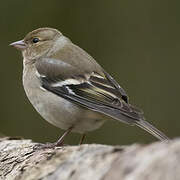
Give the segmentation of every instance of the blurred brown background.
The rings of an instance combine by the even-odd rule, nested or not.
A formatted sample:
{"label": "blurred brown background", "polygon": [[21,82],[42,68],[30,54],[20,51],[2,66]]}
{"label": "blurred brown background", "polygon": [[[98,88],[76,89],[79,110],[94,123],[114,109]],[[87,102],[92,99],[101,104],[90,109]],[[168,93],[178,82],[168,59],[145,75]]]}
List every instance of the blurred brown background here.
{"label": "blurred brown background", "polygon": [[[144,110],[147,120],[151,122],[158,128],[172,138],[179,136],[180,134],[179,102],[180,98],[179,70],[180,62],[180,1],[170,0],[140,0],[134,1],[130,0],[92,1],[76,0],[28,1],[20,0],[16,1],[8,0],[1,0],[0,9],[0,47],[1,51],[0,64],[0,80],[1,84],[0,93],[0,133],[11,136],[21,136],[32,139],[39,142],[54,141],[58,138],[63,131],[49,124],[38,115],[28,101],[23,90],[21,81],[22,71],[22,61],[21,54],[7,45],[11,42],[22,39],[26,33],[40,27],[48,26],[59,29],[75,43],[91,54],[125,89],[130,97],[130,102],[138,106]],[[85,143],[126,144],[136,142],[145,143],[150,142],[156,139],[136,127],[132,127],[116,122],[108,122],[100,129],[94,132],[89,133]],[[77,134],[72,134],[66,139],[66,143],[77,144],[79,137]]]}

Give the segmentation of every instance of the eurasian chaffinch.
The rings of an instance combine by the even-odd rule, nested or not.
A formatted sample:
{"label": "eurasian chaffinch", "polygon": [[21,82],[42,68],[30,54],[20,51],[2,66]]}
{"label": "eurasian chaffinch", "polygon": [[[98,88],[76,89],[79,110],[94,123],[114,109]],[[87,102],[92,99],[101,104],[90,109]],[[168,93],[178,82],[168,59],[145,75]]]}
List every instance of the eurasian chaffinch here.
{"label": "eurasian chaffinch", "polygon": [[23,85],[28,98],[34,107],[40,114],[42,117],[50,123],[64,130],[66,130],[64,134],[53,146],[58,146],[62,145],[65,136],[71,131],[83,134],[98,128],[108,119],[113,119],[132,125],[136,125],[150,133],[160,140],[168,140],[169,138],[145,120],[142,111],[135,107],[129,104],[127,94],[119,84],[85,51],[73,43],[58,30],[51,28],[39,28],[27,34],[23,40],[12,43],[11,45],[22,51],[23,59]]}

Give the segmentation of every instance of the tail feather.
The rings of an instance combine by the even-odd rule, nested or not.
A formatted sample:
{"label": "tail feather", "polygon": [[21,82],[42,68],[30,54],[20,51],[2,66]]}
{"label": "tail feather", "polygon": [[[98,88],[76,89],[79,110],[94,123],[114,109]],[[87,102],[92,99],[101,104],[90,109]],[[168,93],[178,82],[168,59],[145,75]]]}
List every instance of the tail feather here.
{"label": "tail feather", "polygon": [[142,120],[138,121],[137,120],[135,124],[139,127],[146,131],[154,136],[158,139],[162,141],[166,141],[170,140],[167,136],[152,125],[146,121]]}

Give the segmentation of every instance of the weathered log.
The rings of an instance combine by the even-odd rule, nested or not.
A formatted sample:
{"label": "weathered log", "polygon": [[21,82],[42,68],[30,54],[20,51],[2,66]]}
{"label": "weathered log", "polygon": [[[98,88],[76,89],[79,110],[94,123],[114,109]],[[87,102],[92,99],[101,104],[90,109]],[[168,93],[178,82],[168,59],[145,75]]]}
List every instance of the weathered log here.
{"label": "weathered log", "polygon": [[143,145],[135,144],[127,146],[113,146],[94,144],[88,144],[77,146],[65,146],[61,148],[52,149],[34,150],[35,143],[30,140],[16,139],[6,137],[0,139],[0,179],[3,180],[73,180],[180,180],[180,139],[174,140],[167,143],[158,142],[147,145]]}

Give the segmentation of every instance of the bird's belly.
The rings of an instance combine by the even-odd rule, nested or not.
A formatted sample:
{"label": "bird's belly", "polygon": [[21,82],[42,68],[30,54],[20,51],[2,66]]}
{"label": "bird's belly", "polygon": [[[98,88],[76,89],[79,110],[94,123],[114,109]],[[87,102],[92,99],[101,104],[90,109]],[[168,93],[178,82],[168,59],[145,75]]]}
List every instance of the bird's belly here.
{"label": "bird's belly", "polygon": [[103,117],[104,116],[99,113],[83,108],[64,99],[52,93],[44,90],[38,89],[35,90],[33,90],[33,94],[32,96],[30,92],[26,91],[26,93],[29,99],[32,104],[42,117],[50,123],[62,129],[66,130],[71,127],[73,127],[72,131],[80,133],[85,133],[85,132],[94,130],[98,128],[104,123]]}

